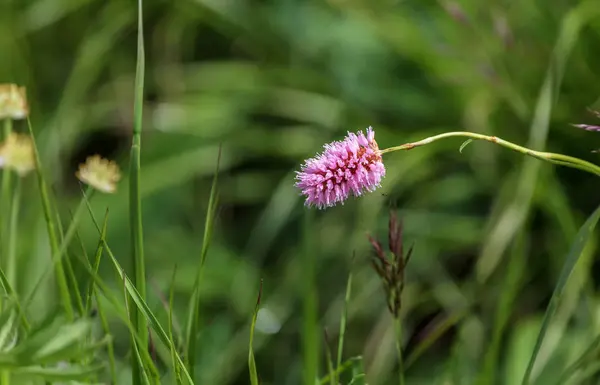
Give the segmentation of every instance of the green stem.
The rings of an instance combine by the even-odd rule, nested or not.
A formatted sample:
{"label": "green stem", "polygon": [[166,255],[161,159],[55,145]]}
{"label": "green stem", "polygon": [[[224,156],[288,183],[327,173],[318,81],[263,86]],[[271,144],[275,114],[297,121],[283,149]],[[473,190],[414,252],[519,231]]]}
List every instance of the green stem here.
{"label": "green stem", "polygon": [[402,351],[402,326],[400,316],[394,319],[395,334],[396,334],[395,342],[397,353],[399,369],[399,385],[405,385],[404,372],[404,367]]}
{"label": "green stem", "polygon": [[13,288],[17,291],[16,276],[16,269],[17,265],[16,256],[16,245],[18,226],[18,219],[20,207],[21,189],[21,178],[16,178],[10,210],[10,217],[8,239],[8,248],[6,270],[7,268],[7,277],[8,281]]}
{"label": "green stem", "polygon": [[[142,0],[138,0],[138,30],[136,71],[134,97],[134,115],[133,134],[131,150],[130,167],[129,211],[130,217],[131,245],[131,263],[133,267],[133,284],[137,290],[142,301],[146,300],[145,262],[144,258],[140,184],[140,161],[144,87],[145,60],[143,30],[143,9]],[[130,319],[139,339],[139,347],[144,350],[148,349],[148,331],[145,317],[141,316],[135,303],[130,309]],[[141,385],[144,372],[134,354],[132,354],[132,385]],[[135,342],[131,343],[135,350]]]}
{"label": "green stem", "polygon": [[314,385],[318,374],[320,362],[318,340],[319,342],[318,325],[318,300],[315,283],[316,279],[315,273],[316,269],[317,250],[313,233],[314,225],[313,214],[309,211],[305,211],[304,236],[304,256],[302,280],[304,285],[303,314],[303,325],[302,346],[304,363],[303,374],[303,385]]}
{"label": "green stem", "polygon": [[74,320],[74,312],[72,306],[71,299],[64,269],[60,259],[60,247],[53,216],[46,184],[43,176],[39,154],[30,120],[28,118],[28,128],[34,147],[35,164],[43,211],[48,233],[53,263],[55,267],[55,273],[63,308],[69,321]]}
{"label": "green stem", "polygon": [[[10,192],[11,178],[11,170],[4,166],[2,174],[2,183],[0,193],[0,221],[7,217],[3,214],[9,211]],[[12,132],[12,120],[8,118],[4,120],[4,124],[3,135],[5,141]],[[0,223],[0,245],[3,245],[5,243],[1,240],[5,236],[4,232],[5,230],[4,223]],[[0,247],[0,255],[4,255],[7,251]]]}
{"label": "green stem", "polygon": [[546,152],[535,151],[525,147],[517,145],[497,137],[478,134],[470,132],[449,132],[429,137],[416,142],[408,143],[398,146],[385,149],[380,151],[381,154],[402,150],[409,150],[421,146],[426,145],[438,140],[453,137],[465,137],[476,140],[481,140],[491,142],[510,149],[517,152],[542,160],[555,164],[578,169],[600,176],[600,167],[590,162],[566,155]]}
{"label": "green stem", "polygon": [[[340,330],[339,335],[337,355],[336,368],[340,368],[342,364],[342,360],[346,328],[348,312],[348,308],[350,300],[351,295],[352,283],[352,271],[350,271],[348,277],[343,308],[340,323]],[[337,374],[335,380],[337,384],[339,379]],[[354,256],[353,259],[354,262]]]}

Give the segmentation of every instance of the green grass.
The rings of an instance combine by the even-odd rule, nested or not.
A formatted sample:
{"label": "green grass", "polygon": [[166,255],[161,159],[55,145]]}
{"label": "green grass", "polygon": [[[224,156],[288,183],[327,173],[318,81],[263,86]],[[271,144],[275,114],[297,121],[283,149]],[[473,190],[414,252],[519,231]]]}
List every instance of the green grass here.
{"label": "green grass", "polygon": [[[0,4],[0,82],[26,85],[31,115],[25,120],[2,119],[2,141],[10,131],[34,137],[36,171],[22,178],[4,168],[0,177],[0,385],[67,383],[263,385],[451,384],[456,385],[570,384],[587,385],[600,382],[597,220],[600,216],[597,176],[571,168],[572,158],[557,156],[553,165],[480,141],[439,141],[408,151],[384,155],[387,175],[379,190],[324,211],[306,209],[293,183],[300,163],[346,133],[373,125],[380,148],[388,148],[440,134],[465,131],[505,140],[537,151],[580,158],[586,170],[598,169],[598,133],[575,129],[570,123],[600,124],[586,108],[599,108],[600,9],[595,0],[540,4],[534,1],[486,4],[472,0],[434,2],[252,1],[106,2],[99,1],[23,0]],[[368,264],[371,251],[366,234],[385,239],[389,206],[399,207],[407,241],[416,247],[405,275],[401,319],[395,323],[388,314],[379,279]],[[75,166],[94,153],[118,162],[124,174],[114,195],[78,187]],[[402,323],[401,345],[393,331]]]}
{"label": "green grass", "polygon": [[[145,59],[143,19],[143,0],[138,0],[138,21],[137,58],[135,76],[133,136],[131,145],[130,162],[129,206],[131,241],[131,263],[134,278],[133,283],[143,302],[146,298],[146,275],[144,251],[144,242],[142,224],[142,201],[140,193],[141,136],[142,131],[144,95]],[[140,316],[137,306],[132,306],[130,312],[131,323],[135,326],[135,333],[141,343],[132,345],[136,354],[132,355],[132,384],[137,385],[148,383],[142,363],[139,358],[139,350],[148,350],[148,331],[145,318]]]}

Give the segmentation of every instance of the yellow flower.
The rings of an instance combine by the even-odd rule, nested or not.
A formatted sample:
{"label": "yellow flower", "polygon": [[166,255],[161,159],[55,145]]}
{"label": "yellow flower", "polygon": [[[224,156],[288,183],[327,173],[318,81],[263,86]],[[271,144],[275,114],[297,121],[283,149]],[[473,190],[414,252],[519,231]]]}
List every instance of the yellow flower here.
{"label": "yellow flower", "polygon": [[14,84],[0,84],[0,119],[10,118],[11,119],[23,119],[29,114],[29,108],[27,102],[25,87],[19,87]]}
{"label": "yellow flower", "polygon": [[98,154],[87,158],[86,162],[80,165],[76,175],[79,180],[102,192],[109,193],[114,193],[116,190],[116,185],[120,178],[120,173],[118,165],[113,161],[101,158]]}
{"label": "yellow flower", "polygon": [[26,135],[11,133],[0,146],[0,168],[4,168],[11,169],[17,172],[21,177],[26,175],[29,172],[35,169],[35,160],[33,143],[30,137]]}

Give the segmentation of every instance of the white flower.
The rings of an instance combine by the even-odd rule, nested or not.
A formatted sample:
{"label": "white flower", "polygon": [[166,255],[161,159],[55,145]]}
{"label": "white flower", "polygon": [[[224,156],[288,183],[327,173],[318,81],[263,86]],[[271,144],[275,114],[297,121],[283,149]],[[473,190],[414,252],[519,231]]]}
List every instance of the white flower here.
{"label": "white flower", "polygon": [[29,108],[27,102],[25,87],[19,87],[14,84],[0,84],[0,119],[24,119],[29,113]]}
{"label": "white flower", "polygon": [[27,135],[11,133],[1,145],[0,143],[0,168],[5,168],[15,170],[21,177],[35,169],[35,155],[32,139]]}
{"label": "white flower", "polygon": [[77,178],[81,181],[100,191],[107,193],[114,193],[116,190],[116,185],[120,178],[120,173],[118,165],[113,161],[101,158],[98,154],[93,156],[88,157],[85,163],[80,165],[79,169],[76,174]]}

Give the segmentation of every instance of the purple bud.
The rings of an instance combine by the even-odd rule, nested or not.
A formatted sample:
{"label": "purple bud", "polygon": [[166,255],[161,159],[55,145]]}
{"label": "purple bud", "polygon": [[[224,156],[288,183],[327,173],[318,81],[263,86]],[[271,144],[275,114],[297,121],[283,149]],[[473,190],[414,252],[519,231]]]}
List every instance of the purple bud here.
{"label": "purple bud", "polygon": [[582,129],[590,131],[600,131],[600,126],[583,124],[572,124],[572,126]]}

